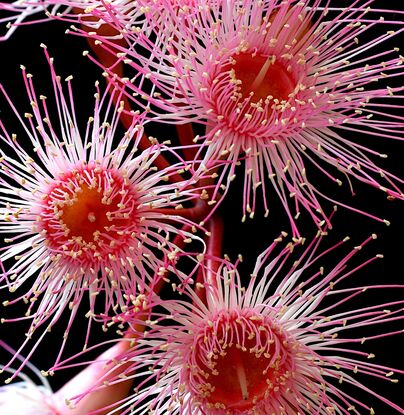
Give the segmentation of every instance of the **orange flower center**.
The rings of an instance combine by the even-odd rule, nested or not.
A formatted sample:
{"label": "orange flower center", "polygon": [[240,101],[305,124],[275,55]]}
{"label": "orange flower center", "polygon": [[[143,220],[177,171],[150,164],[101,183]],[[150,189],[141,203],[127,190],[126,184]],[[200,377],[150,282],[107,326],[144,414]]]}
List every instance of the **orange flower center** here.
{"label": "orange flower center", "polygon": [[113,169],[105,169],[94,166],[85,166],[62,176],[54,182],[44,201],[41,223],[50,247],[58,251],[62,250],[67,254],[79,260],[92,262],[104,259],[111,255],[115,255],[119,250],[128,248],[132,234],[136,231],[139,220],[137,213],[138,198],[134,190],[124,177],[117,171]]}
{"label": "orange flower center", "polygon": [[253,56],[249,53],[241,53],[234,56],[233,66],[231,74],[233,78],[237,83],[241,94],[245,99],[251,95],[254,102],[265,101],[267,98],[282,101],[288,100],[289,95],[293,92],[296,86],[296,82],[290,72],[286,69],[282,63],[276,61],[276,57],[265,57],[261,55],[257,55]]}
{"label": "orange flower center", "polygon": [[[196,385],[197,397],[207,409],[212,408],[219,408],[225,410],[230,414],[250,410],[255,408],[272,394],[279,389],[280,385],[284,385],[290,375],[290,346],[286,340],[284,334],[259,318],[251,320],[243,328],[243,321],[237,317],[222,315],[219,324],[212,330],[204,331],[195,349],[195,360],[197,364],[197,375],[193,378]],[[209,351],[207,345],[216,345]]]}
{"label": "orange flower center", "polygon": [[118,202],[119,204],[118,195],[110,199],[106,198],[98,188],[91,188],[87,185],[83,185],[77,193],[72,203],[64,206],[60,218],[66,226],[71,236],[80,237],[87,242],[94,241],[95,234],[106,231],[111,233],[111,226],[114,221],[114,227],[119,226],[124,226],[128,224],[130,219],[119,215],[115,215],[115,219],[111,219],[111,212],[119,212]]}

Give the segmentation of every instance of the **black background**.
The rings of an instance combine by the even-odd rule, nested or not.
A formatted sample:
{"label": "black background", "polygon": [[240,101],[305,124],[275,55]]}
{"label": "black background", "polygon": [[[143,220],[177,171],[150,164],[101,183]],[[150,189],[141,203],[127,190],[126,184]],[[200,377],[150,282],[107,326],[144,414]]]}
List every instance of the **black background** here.
{"label": "black background", "polygon": [[[82,51],[88,49],[85,39],[64,34],[66,26],[59,21],[45,24],[22,27],[6,42],[0,44],[0,81],[6,88],[22,114],[29,109],[19,67],[22,63],[34,75],[38,92],[50,95],[49,71],[40,44],[45,42],[51,55],[55,57],[55,66],[58,73],[64,78],[70,74],[74,75],[75,101],[76,113],[83,124],[92,113],[93,107],[94,80],[103,80],[98,68],[82,55]],[[341,189],[328,182],[321,174],[314,172],[311,178],[333,196],[337,193],[340,198],[350,204],[391,221],[390,227],[348,210],[340,208],[334,218],[332,231],[323,246],[328,246],[347,235],[351,236],[351,241],[336,254],[324,259],[326,266],[349,252],[350,247],[357,245],[372,233],[378,234],[378,239],[368,246],[359,256],[364,260],[377,253],[384,253],[384,259],[356,273],[351,284],[361,285],[373,282],[390,284],[403,282],[403,269],[404,201],[387,201],[385,194],[358,182],[353,181],[356,196],[352,199],[347,185]],[[282,230],[289,231],[288,223],[277,198],[270,195],[270,216],[264,219],[262,211],[257,211],[254,219],[241,224],[242,176],[241,171],[219,210],[219,214],[225,219],[223,251],[234,259],[241,253],[245,259],[239,270],[247,276],[251,271],[256,258]],[[376,363],[404,369],[402,353],[403,347],[402,338],[396,337],[374,341],[363,346],[364,351],[376,353]],[[389,158],[374,160],[380,165],[400,177],[404,178],[404,142],[368,138],[369,146],[388,154]],[[62,321],[58,328],[48,335],[32,358],[32,362],[41,369],[46,369],[56,356],[64,329]],[[24,337],[25,323],[0,325],[0,338],[17,348]],[[402,402],[401,385],[377,382],[369,377],[366,384],[398,403]],[[79,351],[85,334],[85,323],[78,321],[74,327],[74,335],[66,349],[66,355]],[[309,238],[316,232],[309,218],[303,214],[300,220],[302,234]],[[16,122],[1,100],[0,116],[11,131]],[[61,372],[51,380],[55,390],[69,378],[73,372]],[[162,139],[175,134],[174,130],[165,127],[157,129]],[[94,325],[93,344],[107,337]],[[377,413],[386,415],[396,413],[391,409],[371,402],[374,407],[381,408]],[[399,291],[395,296],[391,293],[381,293],[377,298],[402,299],[402,295]],[[16,307],[7,311],[8,315],[19,315],[22,311]],[[8,357],[0,349],[0,361],[5,362]],[[386,7],[386,2],[375,2],[375,7]],[[324,209],[331,211],[331,205],[324,202]],[[360,263],[360,259],[353,261],[352,267]],[[388,7],[399,8],[396,3]],[[398,324],[389,327],[401,328]],[[403,37],[400,46],[404,46]]]}

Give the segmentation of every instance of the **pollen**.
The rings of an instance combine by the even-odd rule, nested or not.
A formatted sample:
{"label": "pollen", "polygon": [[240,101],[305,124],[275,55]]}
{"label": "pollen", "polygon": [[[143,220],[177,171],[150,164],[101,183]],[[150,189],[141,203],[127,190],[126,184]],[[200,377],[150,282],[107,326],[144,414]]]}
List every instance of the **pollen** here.
{"label": "pollen", "polygon": [[195,398],[207,408],[221,408],[231,415],[257,409],[267,400],[271,400],[288,383],[288,379],[291,375],[291,347],[284,333],[271,322],[264,319],[257,315],[244,315],[237,312],[223,311],[213,323],[204,329],[195,348],[195,355],[193,360],[196,364],[197,369],[191,372],[192,382],[196,394]]}
{"label": "pollen", "polygon": [[91,263],[107,257],[119,256],[119,251],[127,246],[139,223],[137,212],[139,202],[135,191],[119,170],[103,168],[91,164],[86,166],[82,166],[60,176],[53,182],[44,198],[40,220],[42,231],[46,237],[48,245],[51,249],[64,252],[66,256],[73,258],[81,263]]}

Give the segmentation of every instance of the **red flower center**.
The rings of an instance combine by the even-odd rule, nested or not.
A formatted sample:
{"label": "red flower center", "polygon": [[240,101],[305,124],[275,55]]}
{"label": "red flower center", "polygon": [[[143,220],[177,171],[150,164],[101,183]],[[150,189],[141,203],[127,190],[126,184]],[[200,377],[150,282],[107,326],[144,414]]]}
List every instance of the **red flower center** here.
{"label": "red flower center", "polygon": [[230,414],[255,408],[277,391],[287,380],[290,375],[290,347],[284,334],[270,323],[258,316],[250,315],[246,317],[233,312],[220,315],[213,326],[209,326],[199,337],[194,356],[197,368],[192,382],[197,393],[197,399],[201,401],[206,408],[221,408]]}
{"label": "red flower center", "polygon": [[137,196],[131,186],[123,176],[115,169],[106,169],[93,165],[89,165],[65,174],[53,183],[44,201],[43,211],[41,217],[41,223],[51,249],[64,251],[69,255],[79,260],[93,262],[115,254],[122,248],[127,247],[129,239],[136,228],[139,221],[136,211],[138,204]]}
{"label": "red flower center", "polygon": [[289,95],[295,90],[296,83],[292,75],[282,63],[278,62],[274,56],[266,57],[259,55],[252,56],[251,53],[241,53],[234,56],[233,75],[236,81],[238,81],[239,91],[245,99],[252,94],[252,102],[265,101],[268,97],[271,99],[276,99],[280,101],[288,100]]}

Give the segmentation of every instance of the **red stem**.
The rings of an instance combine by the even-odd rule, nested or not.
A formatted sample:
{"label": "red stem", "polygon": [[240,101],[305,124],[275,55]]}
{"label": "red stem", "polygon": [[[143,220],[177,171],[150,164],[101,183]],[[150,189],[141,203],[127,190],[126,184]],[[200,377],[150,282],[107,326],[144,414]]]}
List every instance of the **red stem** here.
{"label": "red stem", "polygon": [[215,284],[216,278],[216,274],[220,265],[219,257],[221,259],[222,254],[224,223],[221,217],[217,214],[215,214],[208,223],[209,238],[207,242],[207,252],[205,266],[199,269],[196,281],[196,292],[199,298],[204,302],[206,302],[206,296],[205,283],[210,285]]}

